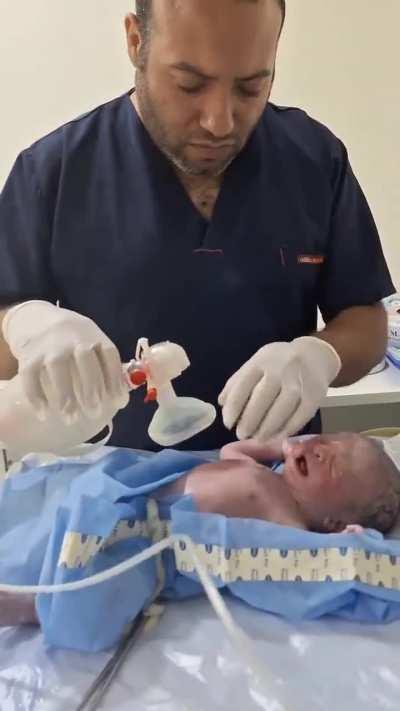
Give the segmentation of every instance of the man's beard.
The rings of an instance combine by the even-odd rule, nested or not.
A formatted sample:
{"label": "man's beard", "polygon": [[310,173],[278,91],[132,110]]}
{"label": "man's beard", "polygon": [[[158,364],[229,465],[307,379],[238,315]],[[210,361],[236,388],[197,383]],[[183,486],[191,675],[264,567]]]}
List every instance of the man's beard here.
{"label": "man's beard", "polygon": [[235,142],[230,155],[219,161],[213,161],[210,166],[201,166],[198,161],[189,160],[185,155],[184,148],[184,144],[178,145],[174,145],[168,136],[168,132],[160,116],[160,112],[156,103],[151,96],[148,87],[144,74],[138,72],[137,76],[136,89],[137,105],[144,125],[157,147],[178,170],[187,175],[216,177],[223,174],[240,152],[242,148],[238,141]]}

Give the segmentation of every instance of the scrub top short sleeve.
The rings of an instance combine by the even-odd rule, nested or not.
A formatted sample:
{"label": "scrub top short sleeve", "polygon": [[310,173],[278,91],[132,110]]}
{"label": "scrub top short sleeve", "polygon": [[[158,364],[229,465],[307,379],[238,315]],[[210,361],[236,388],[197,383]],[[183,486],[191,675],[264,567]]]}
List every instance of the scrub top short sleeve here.
{"label": "scrub top short sleeve", "polygon": [[0,258],[1,268],[0,291],[0,306],[7,306],[17,302],[34,299],[56,300],[49,266],[50,232],[46,214],[48,207],[41,192],[35,171],[32,151],[23,151],[17,159],[10,175],[0,195]]}
{"label": "scrub top short sleeve", "polygon": [[342,310],[357,305],[361,306],[374,304],[395,290],[386,264],[374,219],[364,194],[352,170],[346,150],[338,140],[335,146],[341,153],[336,160],[337,175],[325,264],[321,272],[319,296],[319,307],[326,322],[333,318]]}

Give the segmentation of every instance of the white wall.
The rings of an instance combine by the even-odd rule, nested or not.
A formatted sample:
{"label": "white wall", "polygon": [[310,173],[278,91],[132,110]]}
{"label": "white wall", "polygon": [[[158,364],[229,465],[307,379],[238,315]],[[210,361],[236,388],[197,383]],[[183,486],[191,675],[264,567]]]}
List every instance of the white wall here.
{"label": "white wall", "polygon": [[[274,99],[279,103],[302,106],[333,129],[347,143],[355,170],[366,192],[381,232],[385,252],[397,286],[400,290],[400,97],[400,54],[398,36],[400,21],[400,0],[288,0],[288,19],[282,43]],[[124,91],[133,83],[131,67],[126,56],[123,23],[124,14],[134,6],[132,0],[0,0],[0,186],[4,180],[17,153],[34,140],[63,122]]]}
{"label": "white wall", "polygon": [[400,16],[400,0],[288,0],[288,20],[281,47],[274,99],[279,103],[300,106],[330,127],[347,145],[353,167],[367,196],[379,228],[384,249],[396,287],[400,291],[400,45],[399,38]]}
{"label": "white wall", "polygon": [[123,21],[125,13],[133,10],[134,0],[0,0],[0,186],[2,185],[18,152],[34,140],[70,119],[123,92],[133,85],[134,74],[126,53]]}

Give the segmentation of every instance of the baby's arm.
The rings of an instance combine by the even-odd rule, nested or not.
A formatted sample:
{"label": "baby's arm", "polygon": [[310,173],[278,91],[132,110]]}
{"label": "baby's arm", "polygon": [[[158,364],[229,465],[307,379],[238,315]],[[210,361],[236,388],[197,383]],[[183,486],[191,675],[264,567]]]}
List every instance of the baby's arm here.
{"label": "baby's arm", "polygon": [[220,455],[220,459],[239,460],[250,460],[265,463],[283,459],[283,446],[286,439],[281,436],[270,440],[266,443],[262,443],[254,439],[234,442],[229,444],[222,448]]}
{"label": "baby's arm", "polygon": [[165,496],[188,495],[192,496],[200,513],[211,513],[223,515],[227,517],[268,519],[266,510],[269,497],[266,488],[267,480],[270,475],[275,479],[276,475],[249,457],[246,461],[240,460],[236,457],[235,461],[227,460],[203,464],[195,467],[183,477],[169,485],[158,490],[157,496]]}
{"label": "baby's arm", "polygon": [[35,607],[35,595],[21,595],[17,594],[0,592],[0,626],[16,626],[28,624],[39,625]]}
{"label": "baby's arm", "polygon": [[266,467],[249,458],[248,461],[234,461],[228,460],[201,465],[194,468],[184,477],[165,488],[163,493],[169,495],[184,494],[192,496],[200,513],[219,514],[228,518],[246,518],[274,522],[282,525],[305,529],[305,524],[296,504],[289,494],[283,480]]}

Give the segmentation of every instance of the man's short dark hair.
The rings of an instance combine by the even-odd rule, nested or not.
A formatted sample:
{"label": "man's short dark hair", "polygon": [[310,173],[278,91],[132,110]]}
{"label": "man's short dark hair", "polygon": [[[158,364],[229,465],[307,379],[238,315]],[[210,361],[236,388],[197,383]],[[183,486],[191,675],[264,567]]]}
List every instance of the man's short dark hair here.
{"label": "man's short dark hair", "polygon": [[[136,15],[139,22],[139,26],[145,40],[145,42],[148,38],[150,33],[151,20],[152,8],[152,0],[136,0]],[[285,21],[286,13],[286,0],[277,0],[278,3],[282,11],[283,18],[282,23],[282,27]],[[258,1],[256,0],[248,0],[251,1]]]}

